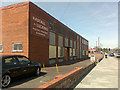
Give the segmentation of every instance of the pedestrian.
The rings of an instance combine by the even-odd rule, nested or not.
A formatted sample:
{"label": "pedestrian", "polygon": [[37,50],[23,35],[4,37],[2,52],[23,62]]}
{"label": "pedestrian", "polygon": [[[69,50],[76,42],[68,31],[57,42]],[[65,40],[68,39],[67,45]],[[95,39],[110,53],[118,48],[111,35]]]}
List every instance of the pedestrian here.
{"label": "pedestrian", "polygon": [[107,53],[105,51],[105,58],[107,58]]}

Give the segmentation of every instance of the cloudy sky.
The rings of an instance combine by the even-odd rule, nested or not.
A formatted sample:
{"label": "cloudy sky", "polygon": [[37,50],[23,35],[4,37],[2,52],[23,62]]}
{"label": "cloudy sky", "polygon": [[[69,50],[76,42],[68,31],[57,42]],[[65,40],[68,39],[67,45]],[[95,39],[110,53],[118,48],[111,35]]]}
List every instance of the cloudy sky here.
{"label": "cloudy sky", "polygon": [[[118,2],[115,1],[117,0],[112,0],[115,2],[91,2],[93,1],[89,2],[34,2],[35,4],[57,19],[64,24],[87,39],[89,40],[89,45],[90,47],[94,47],[96,44],[97,39],[98,41],[98,37],[100,37],[100,43],[101,47],[110,48],[116,48],[118,45]],[[2,6],[4,6],[16,3],[17,2],[2,2]]]}

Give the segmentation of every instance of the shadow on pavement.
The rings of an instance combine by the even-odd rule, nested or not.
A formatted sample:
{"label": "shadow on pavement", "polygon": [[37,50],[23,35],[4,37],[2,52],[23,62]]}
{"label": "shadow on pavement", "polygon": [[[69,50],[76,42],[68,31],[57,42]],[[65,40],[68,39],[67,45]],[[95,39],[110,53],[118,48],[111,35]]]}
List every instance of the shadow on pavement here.
{"label": "shadow on pavement", "polygon": [[22,77],[13,79],[11,83],[7,88],[10,88],[15,86],[18,85],[22,84],[29,81],[40,77],[46,75],[44,74],[48,74],[45,72],[41,72],[40,76],[36,76],[32,74],[29,74],[23,77],[22,75]]}

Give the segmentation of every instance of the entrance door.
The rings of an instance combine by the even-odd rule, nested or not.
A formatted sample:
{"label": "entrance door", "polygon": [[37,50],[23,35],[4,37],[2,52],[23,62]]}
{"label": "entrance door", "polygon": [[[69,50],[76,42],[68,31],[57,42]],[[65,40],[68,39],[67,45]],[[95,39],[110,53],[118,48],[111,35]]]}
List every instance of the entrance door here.
{"label": "entrance door", "polygon": [[65,60],[68,61],[69,53],[69,48],[65,48]]}

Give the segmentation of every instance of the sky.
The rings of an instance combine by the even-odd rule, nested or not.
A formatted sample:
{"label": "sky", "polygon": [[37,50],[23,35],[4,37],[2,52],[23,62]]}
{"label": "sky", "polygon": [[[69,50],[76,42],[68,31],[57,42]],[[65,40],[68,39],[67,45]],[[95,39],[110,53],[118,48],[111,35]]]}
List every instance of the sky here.
{"label": "sky", "polygon": [[[92,48],[96,46],[96,41],[98,41],[98,36],[100,39],[100,47],[105,48],[114,48],[118,47],[118,2],[117,2],[114,0],[114,2],[101,2],[103,1],[95,2],[63,2],[34,2],[35,4],[51,15],[64,24],[70,28],[77,33],[86,38],[89,42],[89,48]],[[5,6],[13,4],[18,2],[2,2],[2,6]]]}

